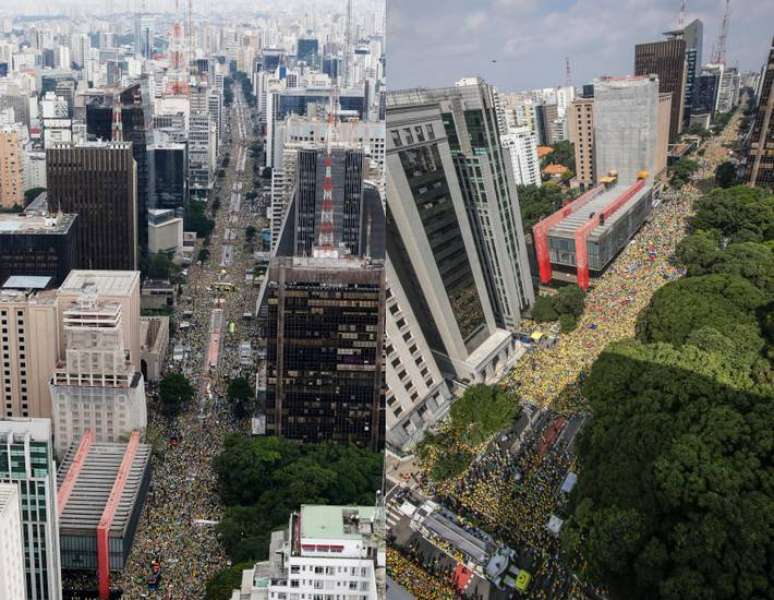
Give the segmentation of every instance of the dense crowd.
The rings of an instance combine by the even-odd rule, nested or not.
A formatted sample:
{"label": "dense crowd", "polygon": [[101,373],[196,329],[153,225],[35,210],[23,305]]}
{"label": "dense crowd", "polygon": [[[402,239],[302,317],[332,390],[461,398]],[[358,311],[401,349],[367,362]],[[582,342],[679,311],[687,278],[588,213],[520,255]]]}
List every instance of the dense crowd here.
{"label": "dense crowd", "polygon": [[[234,261],[224,269],[218,265],[228,225],[242,236],[245,227],[256,221],[247,203],[243,203],[236,215],[222,209],[216,216],[210,243],[210,262],[190,267],[188,281],[183,290],[183,297],[190,297],[189,301],[180,303],[179,311],[191,310],[190,327],[176,330],[170,340],[170,357],[175,344],[182,344],[187,350],[182,361],[168,360],[166,372],[179,371],[186,375],[195,391],[195,401],[172,421],[161,415],[156,402],[149,398],[149,420],[147,440],[154,445],[152,481],[125,570],[113,580],[114,585],[123,589],[125,598],[196,600],[203,598],[206,581],[228,563],[213,526],[222,516],[215,475],[211,466],[226,433],[239,429],[240,423],[234,420],[224,399],[228,379],[240,371],[238,346],[244,333],[227,334],[227,324],[232,320],[239,322],[244,312],[253,312],[257,290],[249,289],[228,293],[216,293],[212,288],[213,283],[224,277],[243,288],[244,272],[254,264],[249,247],[234,245]],[[216,308],[224,309],[223,342],[217,369],[209,369],[205,357],[211,334],[212,311]],[[154,560],[159,560],[161,577],[159,591],[149,591],[147,581]],[[234,179],[242,177],[245,165],[233,160]],[[230,194],[230,178],[225,180],[220,194]]]}
{"label": "dense crowd", "polygon": [[449,582],[449,574],[445,573],[440,577],[431,573],[432,565],[420,563],[421,559],[416,550],[409,550],[405,554],[393,548],[388,548],[387,557],[388,574],[416,598],[430,600],[451,600],[458,597]]}

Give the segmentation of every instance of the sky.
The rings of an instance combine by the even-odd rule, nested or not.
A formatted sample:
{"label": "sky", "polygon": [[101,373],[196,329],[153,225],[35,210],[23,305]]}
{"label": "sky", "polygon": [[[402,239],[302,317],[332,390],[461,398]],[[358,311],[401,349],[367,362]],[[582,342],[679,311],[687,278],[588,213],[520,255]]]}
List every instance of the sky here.
{"label": "sky", "polygon": [[[579,86],[601,75],[619,76],[633,73],[634,44],[662,39],[661,33],[677,26],[681,0],[388,0],[387,45],[387,81],[390,89],[451,85],[461,77],[478,75],[506,92],[564,85],[566,58],[570,58],[572,84]],[[774,0],[732,0],[726,63],[743,71],[760,69],[767,56],[774,31]],[[695,18],[701,19],[704,26],[703,63],[709,63],[724,11],[725,0],[687,0],[686,24]]]}

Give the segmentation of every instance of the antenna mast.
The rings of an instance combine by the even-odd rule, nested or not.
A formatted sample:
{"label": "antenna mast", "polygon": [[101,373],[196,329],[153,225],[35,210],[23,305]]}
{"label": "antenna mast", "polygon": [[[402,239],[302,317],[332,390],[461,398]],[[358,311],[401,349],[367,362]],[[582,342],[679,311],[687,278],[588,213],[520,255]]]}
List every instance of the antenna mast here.
{"label": "antenna mast", "polygon": [[726,0],[726,5],[719,34],[713,54],[712,63],[726,65],[726,49],[730,15],[730,0]]}
{"label": "antenna mast", "polygon": [[684,27],[686,18],[686,8],[687,0],[682,0],[681,5],[680,12],[678,18],[678,26],[681,30]]}
{"label": "antenna mast", "polygon": [[570,61],[569,57],[565,57],[565,86],[572,86],[572,79]]}

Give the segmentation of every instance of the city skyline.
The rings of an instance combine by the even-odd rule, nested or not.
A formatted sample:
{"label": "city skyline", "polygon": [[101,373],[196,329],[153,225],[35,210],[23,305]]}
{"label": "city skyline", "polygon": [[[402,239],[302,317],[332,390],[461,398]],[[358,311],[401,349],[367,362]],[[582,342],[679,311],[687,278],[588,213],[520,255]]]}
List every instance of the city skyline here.
{"label": "city skyline", "polygon": [[[654,0],[644,9],[640,0],[480,0],[476,2],[429,0],[419,3],[408,0],[391,0],[388,4],[388,85],[392,90],[450,85],[462,77],[479,76],[506,92],[565,85],[566,57],[570,60],[572,84],[578,87],[602,75],[620,76],[634,73],[634,44],[663,39],[661,33],[677,27],[680,4],[677,0]],[[770,40],[770,25],[774,20],[774,3],[758,2],[741,4],[732,0],[727,48],[727,65],[739,67],[740,71],[760,71]],[[709,63],[720,26],[725,4],[722,0],[692,0],[687,3],[685,25],[698,17],[704,26],[704,62]]]}

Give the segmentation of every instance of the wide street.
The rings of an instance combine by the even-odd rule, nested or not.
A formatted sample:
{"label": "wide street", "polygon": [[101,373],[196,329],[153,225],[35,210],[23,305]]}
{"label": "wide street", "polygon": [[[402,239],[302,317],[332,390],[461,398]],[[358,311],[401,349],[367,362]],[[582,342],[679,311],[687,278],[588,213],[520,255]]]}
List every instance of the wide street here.
{"label": "wide street", "polygon": [[[239,342],[252,339],[255,320],[243,320],[242,313],[253,312],[257,289],[245,281],[245,272],[254,267],[253,248],[245,242],[245,228],[251,224],[259,231],[267,225],[264,218],[253,212],[253,204],[242,197],[253,188],[253,165],[248,150],[255,131],[251,113],[238,86],[234,86],[234,104],[225,111],[229,122],[223,146],[230,159],[223,178],[217,179],[213,197],[220,199],[220,209],[214,212],[215,226],[208,245],[209,259],[202,264],[192,263],[178,299],[177,315],[190,310],[190,327],[174,331],[171,337],[166,372],[179,371],[187,375],[196,392],[195,401],[175,419],[169,420],[160,414],[158,399],[149,394],[148,441],[154,445],[152,483],[126,569],[113,583],[123,589],[125,598],[196,600],[203,598],[207,579],[227,565],[227,559],[217,539],[214,526],[222,514],[211,464],[228,432],[247,429],[231,417],[225,396],[228,381],[239,372]],[[160,560],[162,578],[159,592],[148,592],[146,580],[155,557]],[[182,360],[172,360],[174,346],[183,346]],[[228,325],[232,320],[237,328],[231,335]],[[194,260],[203,245],[200,238]],[[208,211],[212,211],[212,198],[208,204]],[[224,289],[230,284],[234,291]]]}

